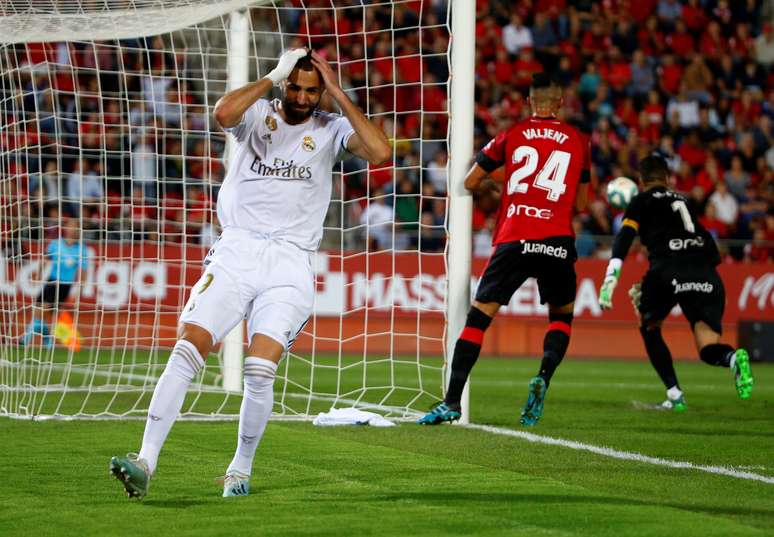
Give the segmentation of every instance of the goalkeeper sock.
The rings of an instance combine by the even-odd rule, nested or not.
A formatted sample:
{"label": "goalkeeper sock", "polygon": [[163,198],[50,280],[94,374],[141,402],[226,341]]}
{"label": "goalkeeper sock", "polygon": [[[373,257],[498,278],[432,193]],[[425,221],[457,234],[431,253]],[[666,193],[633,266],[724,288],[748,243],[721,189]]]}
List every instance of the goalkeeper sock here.
{"label": "goalkeeper sock", "polygon": [[151,474],[155,472],[159,453],[173,424],[177,418],[183,403],[188,388],[193,379],[203,366],[204,362],[197,348],[190,342],[186,340],[179,340],[173,349],[164,371],[158,381],[151,401],[142,444],[139,457],[146,460]]}
{"label": "goalkeeper sock", "polygon": [[573,319],[573,313],[549,313],[549,319],[550,323],[544,339],[544,352],[538,376],[544,379],[547,387],[549,386],[552,376],[564,357],[570,342],[571,326]]}
{"label": "goalkeeper sock", "polygon": [[735,352],[733,348],[727,344],[710,344],[703,347],[700,351],[700,359],[706,363],[714,366],[731,367],[731,363]]}
{"label": "goalkeeper sock", "polygon": [[256,449],[262,437],[273,407],[273,386],[278,364],[266,359],[250,356],[245,359],[244,368],[244,393],[240,413],[237,448],[233,459],[228,468],[227,473],[237,472],[243,475],[251,475],[253,461]]}
{"label": "goalkeeper sock", "polygon": [[459,407],[463,389],[470,373],[478,358],[482,345],[484,333],[493,319],[475,307],[471,307],[467,317],[466,324],[455,346],[449,385],[445,399],[445,404]]}
{"label": "goalkeeper sock", "polygon": [[641,327],[640,330],[650,362],[658,374],[667,389],[674,387],[680,388],[675,372],[671,353],[664,340],[660,328],[649,330],[645,327]]}

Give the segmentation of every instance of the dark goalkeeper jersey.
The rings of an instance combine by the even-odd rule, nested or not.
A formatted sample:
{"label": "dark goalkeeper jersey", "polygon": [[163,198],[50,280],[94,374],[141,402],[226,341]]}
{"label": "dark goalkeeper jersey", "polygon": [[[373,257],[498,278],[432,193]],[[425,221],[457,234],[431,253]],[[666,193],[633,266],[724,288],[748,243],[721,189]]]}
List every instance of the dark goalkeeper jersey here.
{"label": "dark goalkeeper jersey", "polygon": [[644,191],[634,197],[625,212],[623,224],[631,227],[638,232],[642,244],[648,249],[649,257],[652,266],[673,262],[695,263],[714,266],[720,263],[720,257],[714,240],[690,210],[685,196],[662,187],[656,187]]}

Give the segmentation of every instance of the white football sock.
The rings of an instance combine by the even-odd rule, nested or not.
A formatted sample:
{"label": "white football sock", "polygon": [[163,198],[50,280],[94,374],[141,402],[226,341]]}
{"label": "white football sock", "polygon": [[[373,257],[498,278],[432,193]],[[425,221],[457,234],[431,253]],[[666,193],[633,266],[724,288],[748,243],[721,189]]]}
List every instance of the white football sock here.
{"label": "white football sock", "polygon": [[203,366],[204,362],[197,348],[190,342],[186,340],[179,340],[173,349],[164,371],[160,377],[153,394],[149,409],[142,445],[139,456],[147,461],[150,472],[155,472],[159,453],[173,424],[177,418],[183,403],[188,387],[196,375]]}
{"label": "white football sock", "polygon": [[669,400],[674,401],[680,398],[683,394],[683,392],[676,386],[672,386],[674,387],[669,388],[666,393]]}
{"label": "white football sock", "polygon": [[250,356],[245,359],[244,366],[244,393],[240,413],[237,449],[233,459],[228,468],[227,473],[237,472],[247,476],[251,475],[252,465],[256,449],[262,437],[273,407],[273,386],[278,365],[266,359]]}

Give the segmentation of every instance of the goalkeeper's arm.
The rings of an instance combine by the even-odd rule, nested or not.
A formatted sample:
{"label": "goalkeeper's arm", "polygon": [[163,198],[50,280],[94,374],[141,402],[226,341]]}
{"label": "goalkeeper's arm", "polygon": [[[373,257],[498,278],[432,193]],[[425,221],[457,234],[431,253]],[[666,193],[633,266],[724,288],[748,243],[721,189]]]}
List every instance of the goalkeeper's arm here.
{"label": "goalkeeper's arm", "polygon": [[270,91],[272,87],[290,75],[298,60],[309,53],[306,49],[299,48],[289,50],[282,54],[276,67],[263,78],[226,93],[216,103],[213,114],[219,125],[224,128],[235,127],[240,123],[245,112],[251,105]]}
{"label": "goalkeeper's arm", "polygon": [[620,275],[623,262],[637,234],[637,223],[631,220],[626,219],[622,228],[616,236],[613,244],[612,257],[607,267],[605,277],[599,293],[599,304],[602,309],[608,309],[612,308],[612,297]]}

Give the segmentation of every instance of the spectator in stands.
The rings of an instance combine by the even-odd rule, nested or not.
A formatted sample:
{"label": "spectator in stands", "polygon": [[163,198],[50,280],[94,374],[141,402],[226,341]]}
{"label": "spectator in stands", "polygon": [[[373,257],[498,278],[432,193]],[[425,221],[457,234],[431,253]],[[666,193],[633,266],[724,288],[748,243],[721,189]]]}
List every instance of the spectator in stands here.
{"label": "spectator in stands", "polygon": [[381,190],[374,190],[370,198],[367,205],[360,215],[360,224],[365,227],[362,231],[364,237],[370,238],[370,243],[369,248],[374,251],[389,249],[392,247],[393,224],[393,209],[387,206],[386,201],[387,195]]}
{"label": "spectator in stands", "polygon": [[101,177],[98,177],[85,157],[81,156],[77,161],[76,168],[69,174],[67,184],[67,200],[69,203],[72,214],[76,216],[83,213],[84,217],[88,216],[90,217],[96,206],[102,202],[104,197],[104,190]]}
{"label": "spectator in stands", "polygon": [[152,143],[146,129],[142,129],[138,138],[135,142],[131,150],[131,175],[133,186],[138,186],[146,197],[152,199],[156,198],[158,173],[157,166],[157,156],[151,144]]}
{"label": "spectator in stands", "polygon": [[717,184],[714,192],[709,196],[708,203],[714,206],[717,218],[732,229],[734,228],[737,220],[739,209],[738,203],[734,196],[729,192],[725,183],[721,181]]}
{"label": "spectator in stands", "polygon": [[632,62],[630,66],[631,80],[629,87],[629,94],[642,102],[646,100],[648,95],[654,86],[655,82],[653,70],[649,61],[641,50],[635,50],[632,57]]}
{"label": "spectator in stands", "polygon": [[734,195],[738,200],[744,198],[746,189],[751,183],[751,175],[744,170],[741,157],[738,155],[732,156],[730,169],[725,172],[723,179],[730,193]]}
{"label": "spectator in stands", "polygon": [[447,190],[448,175],[447,174],[447,162],[448,156],[445,150],[440,150],[435,153],[432,161],[427,166],[427,177],[433,189],[435,195],[445,195]]}
{"label": "spectator in stands", "polygon": [[698,126],[699,122],[699,104],[697,100],[690,98],[687,92],[685,84],[681,84],[678,94],[668,102],[666,112],[667,118],[671,118],[676,114],[678,118],[679,125],[683,128],[688,128]]}
{"label": "spectator in stands", "polygon": [[511,13],[510,23],[503,28],[503,43],[506,49],[511,55],[516,56],[523,47],[534,47],[531,30],[527,27],[523,25],[523,19],[517,12]]}
{"label": "spectator in stands", "polygon": [[658,4],[657,13],[659,18],[667,28],[671,28],[675,21],[679,19],[682,15],[682,7],[678,0],[660,0]]}
{"label": "spectator in stands", "polygon": [[711,71],[705,62],[704,57],[700,54],[694,54],[689,65],[686,68],[683,74],[682,84],[689,99],[698,101],[702,103],[708,103],[710,99],[709,89],[713,83],[713,76]]}
{"label": "spectator in stands", "polygon": [[768,22],[763,25],[761,34],[754,40],[755,52],[755,58],[758,63],[768,68],[774,64],[774,28],[770,22]]}

